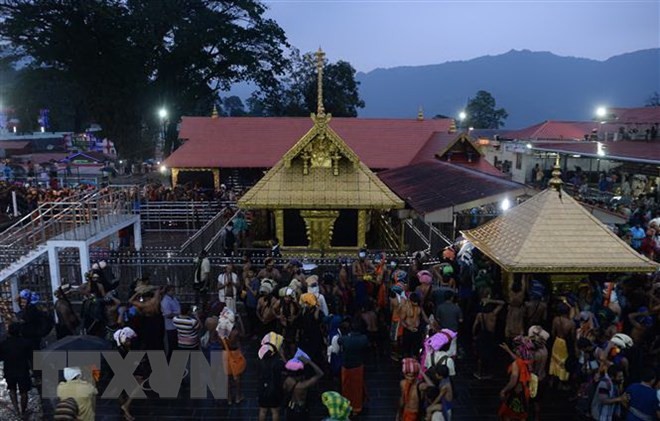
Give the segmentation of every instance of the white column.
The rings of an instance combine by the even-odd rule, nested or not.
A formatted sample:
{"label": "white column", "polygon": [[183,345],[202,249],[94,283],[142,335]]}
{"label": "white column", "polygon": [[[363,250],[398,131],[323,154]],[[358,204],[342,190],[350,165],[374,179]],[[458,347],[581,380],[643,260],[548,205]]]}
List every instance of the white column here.
{"label": "white column", "polygon": [[90,261],[89,250],[87,245],[84,241],[79,247],[80,260],[80,264],[82,277],[82,282],[84,283],[86,278],[85,277],[86,273],[90,271]]}
{"label": "white column", "polygon": [[61,284],[60,280],[61,280],[60,270],[58,256],[58,251],[56,246],[48,244],[48,254],[49,266],[51,282],[51,288],[53,293],[58,289]]}
{"label": "white column", "polygon": [[16,313],[20,311],[20,308],[18,302],[19,293],[18,280],[18,276],[19,275],[15,274],[11,276],[11,279],[10,284],[12,303],[14,312]]}
{"label": "white column", "polygon": [[[61,278],[57,247],[48,243],[48,254],[49,266],[51,282],[51,297],[54,301],[54,294],[56,290],[60,287],[61,283]],[[54,317],[57,322],[57,315],[55,312]]]}
{"label": "white column", "polygon": [[139,215],[137,221],[133,224],[134,242],[134,246],[136,251],[140,251],[142,247],[141,227]]}
{"label": "white column", "polygon": [[17,198],[16,191],[12,191],[12,199],[13,211],[13,215],[14,217],[18,217],[19,215],[17,202]]}

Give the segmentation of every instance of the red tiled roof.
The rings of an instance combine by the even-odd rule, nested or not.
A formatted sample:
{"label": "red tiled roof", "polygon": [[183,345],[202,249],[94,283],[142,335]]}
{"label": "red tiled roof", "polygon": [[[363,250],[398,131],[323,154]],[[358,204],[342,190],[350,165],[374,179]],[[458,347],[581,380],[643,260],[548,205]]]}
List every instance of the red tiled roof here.
{"label": "red tiled roof", "polygon": [[425,161],[434,158],[436,154],[443,152],[459,137],[460,133],[456,132],[450,133],[446,131],[444,132],[439,132],[433,133],[424,145],[410,163],[416,163]]}
{"label": "red tiled roof", "polygon": [[610,124],[603,125],[599,122],[563,121],[553,121],[550,120],[519,130],[507,132],[502,135],[503,138],[522,140],[583,140],[585,135],[591,134],[593,130],[600,131],[605,130],[612,133],[617,131],[618,126]]}
{"label": "red tiled roof", "polygon": [[[415,157],[410,164],[414,164],[436,158],[437,154],[445,153],[450,146],[459,139],[461,132],[450,133],[446,132],[437,132],[432,135]],[[451,163],[457,165],[476,171],[499,177],[506,177],[503,173],[481,157],[476,157],[471,163],[458,157],[453,157]],[[475,146],[475,150],[478,154],[480,152]]]}
{"label": "red tiled roof", "polygon": [[507,176],[494,166],[488,162],[485,158],[481,157],[475,161],[471,162],[452,161],[452,164],[456,165],[475,171],[494,176],[501,178],[503,178]]}
{"label": "red tiled roof", "polygon": [[455,164],[441,161],[436,159],[420,162],[403,167],[389,170],[378,173],[379,178],[394,192],[418,212],[427,213],[442,209],[458,206],[502,194],[525,190],[524,186],[511,181],[474,171]]}
{"label": "red tiled roof", "polygon": [[[223,117],[214,119],[209,117],[182,117],[179,138],[188,140],[165,161],[165,165],[172,168],[270,168],[313,126],[312,120],[307,117],[284,117],[276,118],[254,117]],[[428,120],[332,118],[329,125],[338,134],[370,169],[387,169],[402,166],[411,162],[434,132],[448,132],[452,119],[434,119]]]}
{"label": "red tiled roof", "polygon": [[625,124],[651,124],[660,123],[660,106],[656,106],[654,107],[626,108],[609,108],[607,112],[615,117],[607,120],[612,123]]}
{"label": "red tiled roof", "polygon": [[656,141],[645,142],[643,141],[619,141],[615,142],[600,142],[603,146],[605,154],[604,157],[598,155],[598,142],[585,142],[553,143],[539,142],[533,144],[533,149],[553,152],[577,154],[598,158],[644,163],[650,163],[660,165],[660,142]]}

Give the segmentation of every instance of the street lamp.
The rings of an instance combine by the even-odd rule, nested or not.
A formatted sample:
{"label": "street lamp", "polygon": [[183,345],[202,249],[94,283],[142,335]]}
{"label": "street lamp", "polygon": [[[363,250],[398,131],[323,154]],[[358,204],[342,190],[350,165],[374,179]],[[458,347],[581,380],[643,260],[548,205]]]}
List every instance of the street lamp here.
{"label": "street lamp", "polygon": [[458,117],[459,117],[460,127],[462,130],[464,127],[464,123],[467,117],[467,113],[464,111],[460,111]]}
{"label": "street lamp", "polygon": [[501,211],[506,211],[511,207],[511,203],[509,199],[507,198],[506,198],[501,202],[500,207],[503,210]]}
{"label": "street lamp", "polygon": [[163,156],[165,147],[166,127],[168,113],[167,108],[162,107],[158,110],[157,114],[160,120],[161,125],[158,146],[158,155]]}

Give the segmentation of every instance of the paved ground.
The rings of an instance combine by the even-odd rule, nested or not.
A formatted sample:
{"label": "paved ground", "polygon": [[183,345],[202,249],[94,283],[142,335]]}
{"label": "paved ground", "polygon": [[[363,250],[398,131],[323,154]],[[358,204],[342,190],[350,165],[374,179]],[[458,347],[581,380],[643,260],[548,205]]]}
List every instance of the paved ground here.
{"label": "paved ground", "polygon": [[[248,362],[248,367],[243,379],[246,400],[239,406],[228,406],[226,401],[204,400],[191,400],[183,396],[178,399],[154,399],[134,401],[133,414],[137,420],[225,420],[229,421],[256,420],[257,416],[256,381],[256,344],[250,344],[244,349]],[[459,394],[454,410],[454,420],[496,420],[495,414],[499,403],[498,392],[506,381],[503,370],[494,379],[480,381],[472,377],[474,362],[469,359],[458,361],[456,385]],[[368,410],[357,420],[394,420],[399,397],[398,384],[400,377],[400,365],[386,358],[368,363],[366,371],[369,400],[367,406]],[[571,420],[576,418],[568,402],[568,396],[552,393],[547,396],[544,402],[544,420]],[[309,400],[311,404],[311,420],[321,420],[325,415],[324,407],[320,403],[320,392],[327,390],[339,390],[338,385],[325,378],[320,385],[310,393]],[[122,420],[117,403],[113,401],[98,399],[96,420],[107,421]],[[47,419],[50,412],[46,404],[45,414]]]}

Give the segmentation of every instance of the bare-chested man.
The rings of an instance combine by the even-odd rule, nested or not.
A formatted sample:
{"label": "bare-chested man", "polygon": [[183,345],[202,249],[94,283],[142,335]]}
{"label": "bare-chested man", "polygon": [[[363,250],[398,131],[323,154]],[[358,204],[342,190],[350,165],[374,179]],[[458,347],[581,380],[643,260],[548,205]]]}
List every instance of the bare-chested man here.
{"label": "bare-chested man", "polygon": [[551,355],[551,360],[548,374],[555,377],[562,383],[567,382],[570,375],[566,367],[566,362],[570,356],[575,352],[575,345],[576,329],[575,324],[569,315],[570,311],[570,307],[566,301],[558,306],[558,314],[553,320],[551,333],[554,340]]}
{"label": "bare-chested man", "polygon": [[376,354],[380,353],[379,352],[379,338],[378,317],[374,309],[374,305],[372,300],[369,300],[365,306],[361,309],[360,316],[364,322],[366,326],[367,334],[369,341],[369,345]]}
{"label": "bare-chested man", "polygon": [[503,309],[505,302],[501,300],[495,300],[488,298],[484,298],[481,302],[481,309],[476,315],[472,330],[475,346],[476,344],[478,354],[477,371],[474,375],[477,379],[486,379],[492,377],[489,372],[491,368],[491,363],[496,351],[495,329],[499,312]]}
{"label": "bare-chested man", "polygon": [[69,335],[74,335],[76,330],[80,323],[80,320],[73,309],[70,301],[67,296],[70,290],[69,285],[66,284],[59,287],[55,292],[55,296],[57,300],[55,303],[55,309],[57,317],[56,332],[57,340]]}
{"label": "bare-chested man", "polygon": [[647,330],[653,326],[654,317],[649,311],[647,307],[640,307],[637,312],[631,312],[628,316],[630,322],[633,327],[630,336],[633,340],[633,344],[642,344],[645,338]]}
{"label": "bare-chested man", "polygon": [[403,327],[402,344],[402,352],[404,357],[417,357],[422,340],[422,333],[420,330],[420,326],[422,318],[428,322],[427,316],[424,313],[420,303],[420,299],[417,293],[412,293],[407,301],[401,309],[401,323]]}

